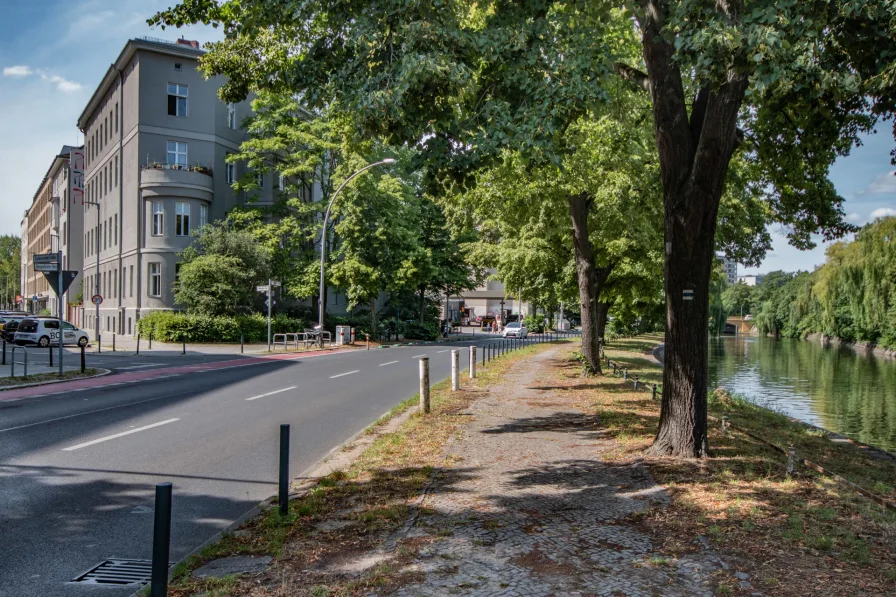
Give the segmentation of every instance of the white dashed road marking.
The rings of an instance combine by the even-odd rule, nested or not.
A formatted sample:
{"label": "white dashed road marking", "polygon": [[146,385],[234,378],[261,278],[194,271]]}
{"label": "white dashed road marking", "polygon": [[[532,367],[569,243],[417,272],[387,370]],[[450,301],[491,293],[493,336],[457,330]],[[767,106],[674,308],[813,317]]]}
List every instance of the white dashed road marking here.
{"label": "white dashed road marking", "polygon": [[277,394],[291,390],[296,389],[298,386],[291,386],[285,388],[273,391],[263,394],[251,397],[246,399],[246,401],[251,401],[259,399],[265,397]]}
{"label": "white dashed road marking", "polygon": [[377,365],[381,367],[393,364],[400,362],[398,361],[392,361],[384,363]]}
{"label": "white dashed road marking", "polygon": [[360,372],[358,370],[348,372],[331,376],[330,375],[330,379],[338,378]]}
{"label": "white dashed road marking", "polygon": [[166,420],[134,429],[89,441],[69,447],[63,449],[63,451],[72,451],[91,446],[100,443],[132,434],[178,421],[181,419],[175,418]]}

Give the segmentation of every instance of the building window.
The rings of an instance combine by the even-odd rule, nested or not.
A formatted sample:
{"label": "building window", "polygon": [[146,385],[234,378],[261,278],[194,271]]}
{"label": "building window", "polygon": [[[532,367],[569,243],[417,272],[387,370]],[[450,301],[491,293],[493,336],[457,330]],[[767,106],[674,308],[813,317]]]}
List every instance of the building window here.
{"label": "building window", "polygon": [[132,265],[130,266],[129,281],[129,293],[130,297],[134,297],[134,266]]}
{"label": "building window", "polygon": [[161,297],[161,263],[148,263],[149,289],[149,296],[156,297]]}
{"label": "building window", "polygon": [[190,204],[187,202],[176,202],[176,218],[175,222],[176,234],[178,236],[189,236],[190,232]]}
{"label": "building window", "polygon": [[204,226],[208,223],[208,208],[205,204],[201,204],[200,206],[199,223],[200,228]]}
{"label": "building window", "polygon": [[115,122],[115,133],[117,134],[119,130],[119,112],[118,103],[116,103],[115,106],[114,118]]}
{"label": "building window", "polygon": [[187,143],[183,142],[169,141],[167,143],[167,163],[183,166],[187,166]]}
{"label": "building window", "polygon": [[279,177],[278,184],[278,188],[280,192],[284,191],[285,183],[285,179],[282,173]]}
{"label": "building window", "polygon": [[114,163],[114,186],[118,188],[119,180],[119,167],[117,159]]}
{"label": "building window", "polygon": [[118,215],[117,213],[114,217],[114,242],[116,246],[118,245],[119,241],[119,228]]}
{"label": "building window", "polygon": [[259,189],[260,188],[264,188],[264,177],[262,171],[256,171],[256,183]]}
{"label": "building window", "polygon": [[226,183],[229,185],[233,184],[236,178],[235,172],[236,170],[234,163],[226,163],[225,171],[226,175]]}
{"label": "building window", "polygon": [[174,63],[174,70],[178,72],[181,72],[182,70],[182,64],[180,63]]}
{"label": "building window", "polygon": [[187,104],[188,90],[187,86],[183,85],[168,83],[168,115],[182,117],[187,117]]}
{"label": "building window", "polygon": [[237,129],[236,116],[236,107],[234,103],[229,103],[227,107],[227,125],[230,129],[235,130]]}
{"label": "building window", "polygon": [[162,202],[152,202],[152,236],[162,236],[164,233],[164,207]]}

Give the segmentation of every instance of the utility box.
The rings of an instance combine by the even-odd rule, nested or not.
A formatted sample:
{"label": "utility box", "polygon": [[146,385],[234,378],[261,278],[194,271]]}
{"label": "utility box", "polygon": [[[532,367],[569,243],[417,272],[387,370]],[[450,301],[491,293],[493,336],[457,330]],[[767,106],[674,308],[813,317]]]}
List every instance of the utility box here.
{"label": "utility box", "polygon": [[354,344],[354,328],[347,326],[336,326],[335,331],[335,341],[337,345]]}

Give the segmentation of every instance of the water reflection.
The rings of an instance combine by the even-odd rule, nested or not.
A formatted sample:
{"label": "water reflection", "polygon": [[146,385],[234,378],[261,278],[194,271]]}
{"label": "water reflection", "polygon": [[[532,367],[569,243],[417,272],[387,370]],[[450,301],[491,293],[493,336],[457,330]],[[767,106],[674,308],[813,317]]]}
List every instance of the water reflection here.
{"label": "water reflection", "polygon": [[723,387],[750,400],[808,422],[890,451],[896,451],[896,359],[858,353],[848,348],[823,347],[818,342],[748,336],[710,340],[709,387]]}

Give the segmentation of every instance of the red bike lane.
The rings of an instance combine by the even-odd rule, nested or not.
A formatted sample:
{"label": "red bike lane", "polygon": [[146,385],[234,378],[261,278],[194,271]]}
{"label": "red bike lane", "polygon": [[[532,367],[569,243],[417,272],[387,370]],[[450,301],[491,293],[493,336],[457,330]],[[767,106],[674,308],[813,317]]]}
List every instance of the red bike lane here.
{"label": "red bike lane", "polygon": [[157,368],[146,371],[115,373],[98,377],[24,387],[0,391],[0,402],[7,402],[21,400],[26,398],[39,397],[127,384],[148,380],[159,379],[191,373],[199,373],[264,364],[274,361],[297,360],[330,354],[345,353],[350,351],[321,350],[299,354],[286,354],[245,357],[230,360],[199,364]]}

